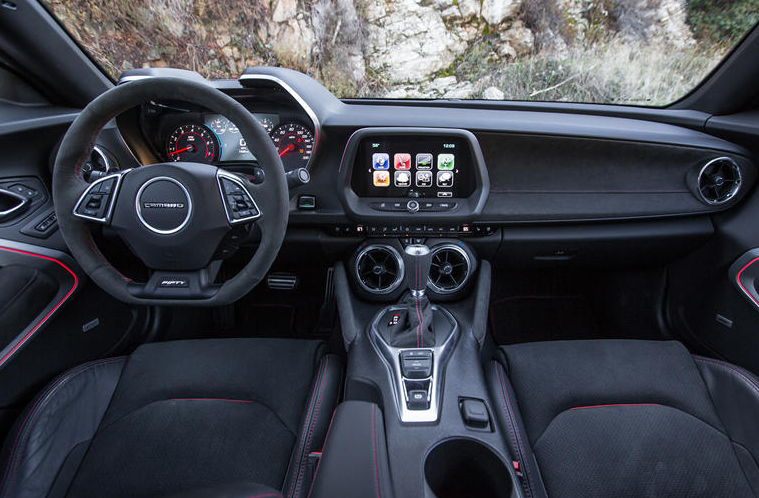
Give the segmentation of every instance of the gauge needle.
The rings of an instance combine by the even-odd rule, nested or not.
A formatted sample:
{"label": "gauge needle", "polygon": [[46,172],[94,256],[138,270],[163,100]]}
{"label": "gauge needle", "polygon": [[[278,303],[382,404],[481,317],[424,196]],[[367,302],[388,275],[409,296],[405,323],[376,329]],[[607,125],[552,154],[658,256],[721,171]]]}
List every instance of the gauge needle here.
{"label": "gauge needle", "polygon": [[193,149],[193,146],[187,146],[187,147],[171,152],[169,152],[169,155],[173,155],[178,154],[182,152],[187,151]]}
{"label": "gauge needle", "polygon": [[294,144],[290,144],[286,149],[280,152],[279,151],[279,156],[281,157],[288,152],[294,148],[295,146]]}

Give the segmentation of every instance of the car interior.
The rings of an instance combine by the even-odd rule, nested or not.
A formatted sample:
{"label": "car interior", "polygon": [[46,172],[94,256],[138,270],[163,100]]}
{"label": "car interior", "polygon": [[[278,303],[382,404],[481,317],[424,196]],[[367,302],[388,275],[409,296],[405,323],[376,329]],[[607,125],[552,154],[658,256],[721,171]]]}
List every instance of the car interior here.
{"label": "car interior", "polygon": [[759,194],[756,190],[759,143],[759,29],[752,29],[698,87],[673,104],[661,107],[584,103],[438,99],[338,98],[313,77],[285,67],[250,66],[235,78],[212,79],[186,68],[128,68],[113,82],[43,5],[34,0],[3,1],[0,10],[0,367],[1,497],[441,497],[759,497],[759,370]]}

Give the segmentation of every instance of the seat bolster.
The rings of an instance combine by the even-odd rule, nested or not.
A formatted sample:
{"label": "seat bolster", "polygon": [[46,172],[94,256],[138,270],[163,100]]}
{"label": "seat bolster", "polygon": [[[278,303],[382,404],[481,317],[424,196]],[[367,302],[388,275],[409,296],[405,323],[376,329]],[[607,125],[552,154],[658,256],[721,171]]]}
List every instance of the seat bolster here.
{"label": "seat bolster", "polygon": [[119,357],[100,360],[81,365],[66,372],[51,383],[29,406],[21,416],[6,440],[1,461],[7,462],[3,474],[0,497],[35,497],[47,496],[62,465],[71,451],[79,444],[87,442],[92,438],[101,422],[120,377],[126,357]]}
{"label": "seat bolster", "polygon": [[298,439],[294,448],[283,488],[283,494],[288,498],[301,498],[307,495],[312,477],[312,471],[309,467],[309,455],[313,452],[320,452],[323,446],[327,432],[341,392],[344,368],[342,360],[339,356],[329,354],[323,357],[318,365],[306,403],[303,409]]}
{"label": "seat bolster", "polygon": [[524,493],[527,498],[547,498],[547,492],[543,484],[538,465],[522,421],[515,395],[504,368],[501,362],[493,360],[487,367],[486,376],[496,418],[503,438],[507,440],[513,460],[518,465],[522,475],[521,480]]}
{"label": "seat bolster", "polygon": [[[756,465],[759,461],[759,426],[756,422],[759,415],[759,379],[748,371],[724,361],[698,356],[694,356],[695,362],[709,391],[716,410],[731,440],[745,449],[753,457],[754,469],[743,469],[748,475],[753,473],[754,477],[748,476],[755,490],[759,490],[759,469]],[[741,461],[745,468],[746,459],[742,457]]]}

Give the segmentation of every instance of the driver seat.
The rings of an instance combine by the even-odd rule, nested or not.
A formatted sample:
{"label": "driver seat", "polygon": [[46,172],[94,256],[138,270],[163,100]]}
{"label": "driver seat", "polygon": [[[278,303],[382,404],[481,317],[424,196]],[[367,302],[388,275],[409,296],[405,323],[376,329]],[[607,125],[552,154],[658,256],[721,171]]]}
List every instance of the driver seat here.
{"label": "driver seat", "polygon": [[47,386],[22,414],[8,438],[3,451],[3,473],[0,497],[58,497],[237,496],[306,497],[309,485],[308,455],[321,447],[341,389],[343,368],[340,357],[326,354],[326,346],[318,341],[282,339],[210,339],[144,344],[129,356],[97,360],[69,370]]}

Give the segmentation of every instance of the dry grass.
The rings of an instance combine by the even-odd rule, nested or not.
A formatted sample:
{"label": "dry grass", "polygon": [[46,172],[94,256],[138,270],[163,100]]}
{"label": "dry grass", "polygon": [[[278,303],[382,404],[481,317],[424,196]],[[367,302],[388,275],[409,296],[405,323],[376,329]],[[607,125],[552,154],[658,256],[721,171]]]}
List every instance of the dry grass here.
{"label": "dry grass", "polygon": [[481,75],[490,75],[484,83],[480,80],[482,87],[495,86],[504,92],[508,100],[528,100],[628,104],[655,106],[665,105],[678,99],[696,86],[720,60],[724,54],[722,50],[710,49],[696,45],[682,49],[653,44],[630,43],[617,39],[581,47],[573,47],[562,53],[540,53],[514,62],[503,64],[496,63],[479,69]]}

